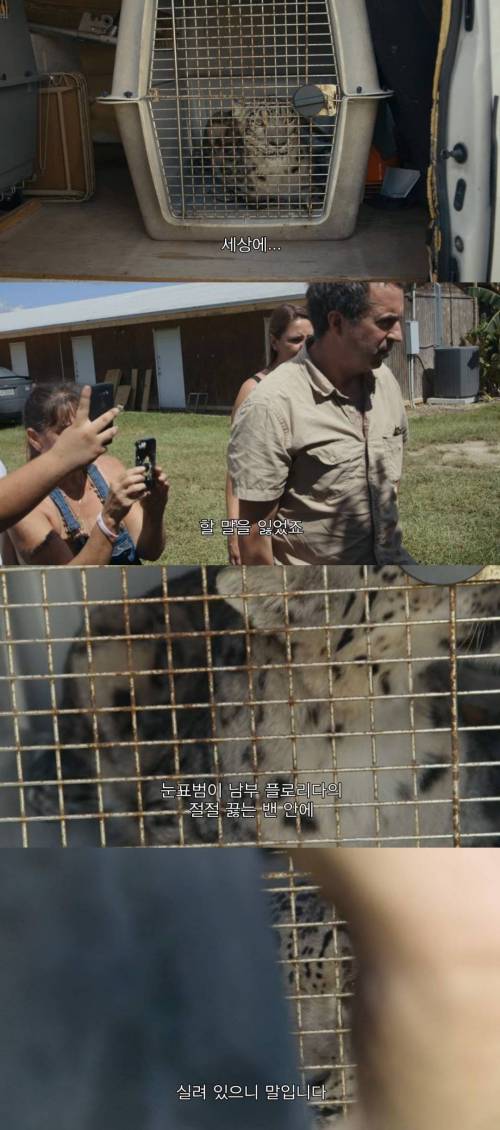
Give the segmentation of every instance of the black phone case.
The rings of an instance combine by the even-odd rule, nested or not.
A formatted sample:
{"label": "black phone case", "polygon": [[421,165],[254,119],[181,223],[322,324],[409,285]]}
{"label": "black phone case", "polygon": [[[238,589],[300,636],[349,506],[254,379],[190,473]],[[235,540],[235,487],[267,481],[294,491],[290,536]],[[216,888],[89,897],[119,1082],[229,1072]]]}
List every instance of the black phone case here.
{"label": "black phone case", "polygon": [[108,382],[103,382],[92,387],[89,410],[89,419],[94,420],[114,406],[114,387],[112,383]]}
{"label": "black phone case", "polygon": [[135,442],[135,460],[136,466],[141,466],[146,465],[147,469],[145,480],[145,484],[148,490],[152,489],[154,482],[154,469],[156,462],[156,440],[153,436]]}

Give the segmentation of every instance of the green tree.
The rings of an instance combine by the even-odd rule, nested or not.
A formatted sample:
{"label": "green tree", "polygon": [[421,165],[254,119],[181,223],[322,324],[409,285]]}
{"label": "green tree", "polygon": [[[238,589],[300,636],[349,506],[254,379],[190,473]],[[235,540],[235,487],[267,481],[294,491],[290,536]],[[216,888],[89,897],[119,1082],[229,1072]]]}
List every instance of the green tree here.
{"label": "green tree", "polygon": [[485,395],[493,397],[500,397],[500,286],[492,285],[491,287],[481,286],[471,288],[470,293],[478,300],[480,319],[477,327],[466,335],[466,342],[479,346],[480,354],[480,391]]}

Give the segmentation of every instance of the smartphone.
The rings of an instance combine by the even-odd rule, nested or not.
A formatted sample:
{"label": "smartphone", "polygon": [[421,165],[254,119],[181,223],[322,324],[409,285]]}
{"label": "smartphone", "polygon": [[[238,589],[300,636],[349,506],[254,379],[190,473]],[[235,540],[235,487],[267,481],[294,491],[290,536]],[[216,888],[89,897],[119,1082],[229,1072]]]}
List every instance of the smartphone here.
{"label": "smartphone", "polygon": [[103,414],[114,406],[114,385],[110,382],[102,382],[92,386],[91,391],[89,414],[89,419],[93,420]]}
{"label": "smartphone", "polygon": [[156,438],[150,437],[135,442],[135,466],[146,466],[145,486],[149,491],[154,487],[154,470],[156,463]]}

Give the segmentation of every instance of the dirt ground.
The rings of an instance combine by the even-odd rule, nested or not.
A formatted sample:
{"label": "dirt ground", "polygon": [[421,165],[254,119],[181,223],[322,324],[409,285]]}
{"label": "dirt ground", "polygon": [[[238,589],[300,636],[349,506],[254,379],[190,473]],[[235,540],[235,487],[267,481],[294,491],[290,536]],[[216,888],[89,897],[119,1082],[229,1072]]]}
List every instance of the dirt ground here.
{"label": "dirt ground", "polygon": [[415,457],[424,459],[428,458],[440,463],[444,467],[448,466],[454,468],[463,467],[465,462],[474,467],[496,466],[500,467],[500,442],[493,443],[482,440],[470,440],[457,443],[428,445],[420,448],[414,453]]}

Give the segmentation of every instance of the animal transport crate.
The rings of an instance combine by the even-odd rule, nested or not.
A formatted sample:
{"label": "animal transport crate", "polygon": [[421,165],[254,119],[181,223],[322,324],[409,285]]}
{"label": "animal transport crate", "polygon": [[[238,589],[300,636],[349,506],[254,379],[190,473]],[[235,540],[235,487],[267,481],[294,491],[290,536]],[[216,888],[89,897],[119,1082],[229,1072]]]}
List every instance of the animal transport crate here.
{"label": "animal transport crate", "polygon": [[173,0],[166,2],[123,0],[111,96],[104,100],[115,105],[118,124],[147,232],[154,238],[222,239],[236,233],[257,231],[271,238],[345,238],[352,233],[362,195],[378,101],[389,96],[379,85],[364,0]]}
{"label": "animal transport crate", "polygon": [[458,585],[432,585],[414,581],[396,568],[208,568],[180,572],[161,568],[4,570],[0,578],[1,679],[0,842],[6,845],[190,846],[259,844],[274,847],[306,843],[448,846],[498,844],[500,837],[500,582],[483,575]]}

